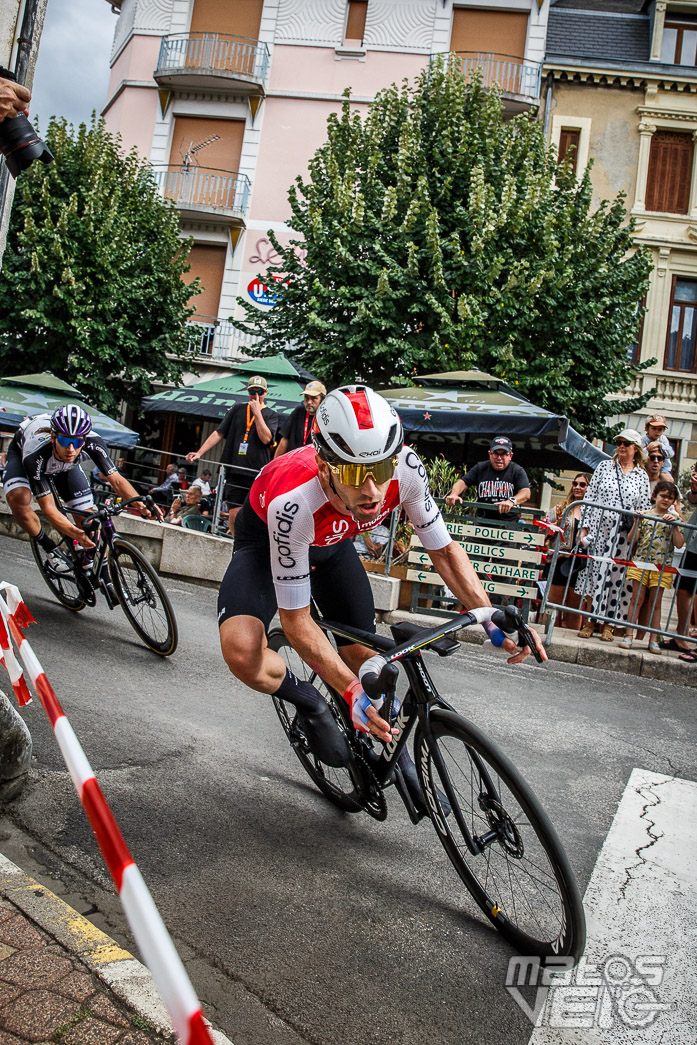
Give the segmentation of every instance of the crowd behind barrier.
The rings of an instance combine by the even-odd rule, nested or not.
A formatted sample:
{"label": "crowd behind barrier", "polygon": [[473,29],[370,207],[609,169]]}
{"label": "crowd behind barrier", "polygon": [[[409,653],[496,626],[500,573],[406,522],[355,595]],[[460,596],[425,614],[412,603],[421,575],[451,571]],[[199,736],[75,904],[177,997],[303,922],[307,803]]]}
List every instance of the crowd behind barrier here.
{"label": "crowd behind barrier", "polygon": [[[554,534],[550,549],[549,576],[553,575],[558,564],[568,563],[567,578],[560,597],[552,599],[546,590],[540,612],[550,612],[545,641],[550,643],[558,613],[571,610],[586,622],[584,637],[591,636],[590,622],[611,627],[616,634],[602,637],[615,638],[620,631],[620,646],[627,648],[647,635],[652,646],[656,646],[660,637],[664,638],[663,648],[680,650],[674,640],[694,641],[691,624],[697,601],[697,570],[688,566],[697,547],[697,526],[667,512],[663,516],[649,512],[612,509],[587,499],[583,503],[580,526],[574,527],[575,539],[569,542],[574,510],[581,502],[574,502],[566,508],[559,527],[550,527]],[[615,536],[609,547],[596,548],[592,534],[584,534],[584,512],[595,512],[596,525]],[[613,613],[603,612],[596,592],[607,590],[611,570],[622,588]],[[661,650],[649,647],[652,653]]]}

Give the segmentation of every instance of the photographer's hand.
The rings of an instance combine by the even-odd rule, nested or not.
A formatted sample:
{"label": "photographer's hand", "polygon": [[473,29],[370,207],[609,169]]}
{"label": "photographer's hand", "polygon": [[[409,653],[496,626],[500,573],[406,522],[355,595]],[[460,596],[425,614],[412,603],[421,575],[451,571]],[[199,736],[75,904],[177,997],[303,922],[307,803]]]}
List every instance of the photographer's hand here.
{"label": "photographer's hand", "polygon": [[0,120],[16,117],[18,114],[26,111],[31,99],[31,94],[29,90],[22,85],[0,77]]}

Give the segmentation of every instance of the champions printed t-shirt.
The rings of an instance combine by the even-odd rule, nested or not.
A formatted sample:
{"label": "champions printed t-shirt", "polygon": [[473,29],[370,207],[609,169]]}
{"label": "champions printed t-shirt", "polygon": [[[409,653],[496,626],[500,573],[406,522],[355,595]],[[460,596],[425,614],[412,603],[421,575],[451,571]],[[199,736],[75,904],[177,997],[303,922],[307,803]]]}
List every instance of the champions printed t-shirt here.
{"label": "champions printed t-shirt", "polygon": [[424,467],[418,455],[408,447],[402,447],[394,474],[389,484],[382,509],[376,517],[360,524],[351,516],[342,514],[331,505],[320,483],[314,446],[306,446],[277,458],[264,467],[252,486],[249,499],[251,507],[268,528],[270,544],[272,574],[279,608],[289,610],[305,608],[311,599],[309,556],[309,547],[327,547],[371,529],[385,520],[396,506],[402,505],[426,550],[436,550],[447,546],[451,540],[440,512],[431,495]]}
{"label": "champions printed t-shirt", "polygon": [[528,477],[524,469],[519,465],[511,461],[503,470],[496,470],[488,460],[477,463],[461,478],[468,488],[475,487],[477,495],[476,500],[488,504],[494,504],[512,497],[522,489],[529,487]]}

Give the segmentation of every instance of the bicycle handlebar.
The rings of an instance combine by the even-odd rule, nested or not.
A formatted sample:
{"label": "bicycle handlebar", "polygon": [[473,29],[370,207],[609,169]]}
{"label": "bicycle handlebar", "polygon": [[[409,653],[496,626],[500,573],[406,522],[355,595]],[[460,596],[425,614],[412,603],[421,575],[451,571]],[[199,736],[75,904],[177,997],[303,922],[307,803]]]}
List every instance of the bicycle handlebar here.
{"label": "bicycle handlebar", "polygon": [[[156,507],[154,500],[150,495],[140,495],[129,499],[118,501],[114,503],[106,502],[88,517],[83,520],[82,527],[87,534],[98,529],[102,522],[109,518],[120,514],[131,504],[136,502],[143,503],[149,511]],[[155,510],[154,516],[158,522],[162,521],[160,515]]]}
{"label": "bicycle handlebar", "polygon": [[394,691],[399,672],[396,664],[388,662],[384,664],[379,673],[375,672],[367,672],[361,676],[361,682],[363,689],[367,696],[376,699],[383,695],[388,696]]}

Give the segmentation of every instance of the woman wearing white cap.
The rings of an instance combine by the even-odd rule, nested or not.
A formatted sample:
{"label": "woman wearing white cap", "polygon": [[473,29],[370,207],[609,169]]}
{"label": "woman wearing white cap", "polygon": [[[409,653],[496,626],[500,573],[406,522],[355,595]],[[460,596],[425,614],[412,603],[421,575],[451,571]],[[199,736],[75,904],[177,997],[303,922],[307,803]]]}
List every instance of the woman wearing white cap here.
{"label": "woman wearing white cap", "polygon": [[[630,591],[625,582],[625,567],[610,560],[629,558],[628,535],[634,520],[634,516],[624,516],[623,511],[642,511],[650,507],[650,489],[649,478],[643,463],[645,457],[640,433],[633,429],[625,429],[615,438],[616,450],[611,459],[601,462],[594,472],[584,501],[600,504],[603,508],[584,507],[581,520],[581,540],[593,557],[579,575],[576,585],[576,593],[591,598],[591,608],[594,616],[626,620],[629,603]],[[595,622],[591,616],[578,634],[584,638],[591,638]],[[612,625],[604,622],[600,639],[612,642],[614,635]]]}

